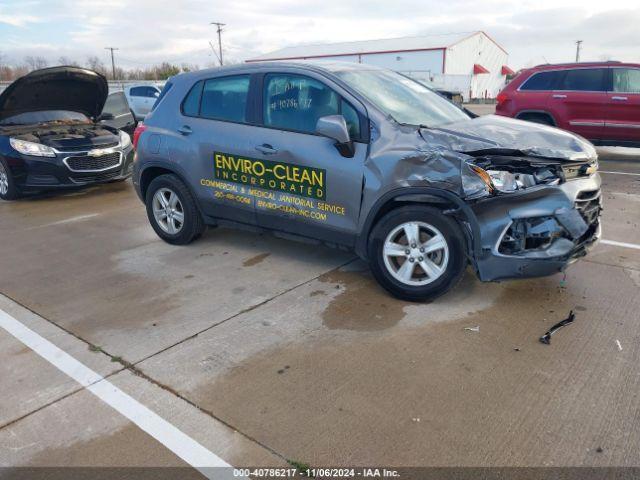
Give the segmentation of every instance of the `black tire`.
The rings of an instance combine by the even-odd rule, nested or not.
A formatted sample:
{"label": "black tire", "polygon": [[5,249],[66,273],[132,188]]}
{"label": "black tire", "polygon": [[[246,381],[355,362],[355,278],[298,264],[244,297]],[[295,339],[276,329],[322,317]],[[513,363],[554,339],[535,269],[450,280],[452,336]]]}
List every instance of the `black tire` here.
{"label": "black tire", "polygon": [[0,175],[5,174],[7,183],[6,190],[3,194],[4,189],[0,186],[0,199],[8,201],[13,200],[19,199],[23,196],[22,194],[15,184],[11,171],[8,166],[8,165],[4,159],[0,158]]}
{"label": "black tire", "polygon": [[[434,299],[444,294],[455,287],[460,281],[467,265],[467,261],[464,235],[456,221],[442,214],[440,210],[432,207],[417,205],[410,205],[392,210],[381,218],[372,229],[368,241],[368,259],[373,275],[380,284],[393,295],[401,299],[416,302],[421,302]],[[395,278],[386,266],[383,252],[385,241],[394,230],[407,222],[419,222],[430,225],[439,231],[445,239],[448,250],[448,261],[444,265],[444,260],[440,257],[444,271],[434,280],[424,285],[410,285]],[[426,276],[426,270],[418,269],[418,275],[422,272]],[[401,257],[393,257],[399,258],[398,262],[409,261]]]}
{"label": "black tire", "polygon": [[[147,190],[145,199],[147,214],[152,227],[159,237],[168,243],[175,245],[185,245],[190,243],[196,239],[205,231],[206,227],[196,202],[188,188],[180,178],[172,174],[165,174],[157,177],[151,182]],[[181,228],[175,233],[168,232],[157,222],[153,209],[154,197],[158,191],[163,189],[167,190],[176,194],[179,200],[184,218]]]}

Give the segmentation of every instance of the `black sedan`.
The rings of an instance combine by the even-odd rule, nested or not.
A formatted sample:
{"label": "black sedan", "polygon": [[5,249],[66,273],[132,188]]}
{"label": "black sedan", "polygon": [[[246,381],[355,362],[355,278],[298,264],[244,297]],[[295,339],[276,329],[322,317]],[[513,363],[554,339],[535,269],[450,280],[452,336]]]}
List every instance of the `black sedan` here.
{"label": "black sedan", "polygon": [[129,135],[108,124],[129,123],[125,116],[131,113],[103,112],[108,93],[108,85],[104,76],[92,71],[75,67],[54,67],[32,72],[11,84],[0,96],[0,199],[9,200],[16,199],[26,193],[87,185],[102,182],[124,180],[130,176],[132,171],[133,151]]}

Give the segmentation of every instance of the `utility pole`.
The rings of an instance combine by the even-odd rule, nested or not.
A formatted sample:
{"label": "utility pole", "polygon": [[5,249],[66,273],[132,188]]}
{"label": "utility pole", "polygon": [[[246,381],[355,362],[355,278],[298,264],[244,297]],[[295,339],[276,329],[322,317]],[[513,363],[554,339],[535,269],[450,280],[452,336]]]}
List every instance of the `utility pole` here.
{"label": "utility pole", "polygon": [[214,22],[210,22],[211,25],[216,25],[217,29],[218,39],[218,45],[219,53],[218,57],[221,67],[223,64],[223,59],[222,48],[221,37],[222,27],[226,25],[224,23]]}
{"label": "utility pole", "polygon": [[115,82],[116,78],[116,72],[115,67],[114,52],[115,50],[119,50],[119,48],[111,47],[105,47],[105,49],[110,50],[111,54],[112,66],[112,71],[113,79]]}
{"label": "utility pole", "polygon": [[580,56],[581,45],[583,42],[582,40],[578,40],[574,43],[576,43],[576,63],[579,62]]}

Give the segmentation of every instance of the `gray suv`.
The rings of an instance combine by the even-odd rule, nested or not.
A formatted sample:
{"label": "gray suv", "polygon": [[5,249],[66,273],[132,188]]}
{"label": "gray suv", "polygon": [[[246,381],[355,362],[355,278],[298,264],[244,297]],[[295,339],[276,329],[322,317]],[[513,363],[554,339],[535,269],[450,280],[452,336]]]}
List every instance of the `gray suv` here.
{"label": "gray suv", "polygon": [[172,78],[133,139],[138,142],[133,184],[146,206],[151,226],[164,241],[179,245],[189,243],[202,234],[206,226],[246,225],[352,250],[368,261],[376,280],[392,294],[411,301],[429,300],[455,287],[469,263],[482,281],[551,275],[587,253],[600,236],[600,186],[596,152],[590,143],[575,135],[554,128],[496,116],[475,117],[418,82],[391,71],[352,63],[284,63],[268,62],[186,73]]}

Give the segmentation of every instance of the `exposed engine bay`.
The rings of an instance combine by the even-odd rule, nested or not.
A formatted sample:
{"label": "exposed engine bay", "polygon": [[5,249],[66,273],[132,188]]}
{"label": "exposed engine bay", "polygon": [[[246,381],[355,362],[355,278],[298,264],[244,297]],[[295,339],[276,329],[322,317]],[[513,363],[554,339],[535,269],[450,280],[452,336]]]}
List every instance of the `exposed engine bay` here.
{"label": "exposed engine bay", "polygon": [[73,140],[96,139],[102,137],[112,137],[118,133],[114,130],[101,125],[90,123],[76,123],[68,124],[61,122],[52,122],[35,128],[33,126],[25,127],[11,127],[13,137],[21,140],[48,145],[57,143],[66,140]]}

